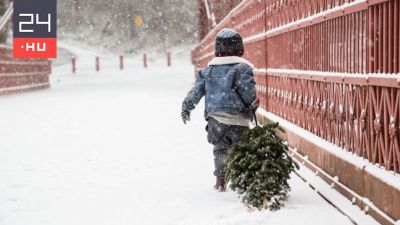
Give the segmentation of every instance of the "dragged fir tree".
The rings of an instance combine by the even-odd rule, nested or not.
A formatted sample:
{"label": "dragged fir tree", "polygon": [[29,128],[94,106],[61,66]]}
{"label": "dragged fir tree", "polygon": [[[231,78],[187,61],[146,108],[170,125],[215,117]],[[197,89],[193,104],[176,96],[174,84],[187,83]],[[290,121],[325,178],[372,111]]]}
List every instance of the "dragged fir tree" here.
{"label": "dragged fir tree", "polygon": [[246,205],[254,207],[260,210],[263,209],[278,210],[284,205],[284,201],[288,198],[288,193],[290,189],[288,182],[290,178],[290,173],[299,167],[288,154],[288,148],[281,138],[278,137],[275,131],[279,124],[269,124],[262,127],[257,127],[244,133],[241,141],[231,147],[226,166],[226,178],[230,183],[230,188],[240,194],[243,201]]}

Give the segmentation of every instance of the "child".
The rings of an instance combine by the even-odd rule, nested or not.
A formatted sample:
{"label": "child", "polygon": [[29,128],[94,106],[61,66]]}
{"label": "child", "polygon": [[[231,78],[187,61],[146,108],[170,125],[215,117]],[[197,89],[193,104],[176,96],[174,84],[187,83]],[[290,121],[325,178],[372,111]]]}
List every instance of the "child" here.
{"label": "child", "polygon": [[214,145],[214,156],[216,183],[214,188],[220,191],[226,191],[224,166],[230,146],[239,141],[243,132],[248,129],[249,123],[253,118],[254,112],[253,110],[258,107],[258,100],[256,97],[256,91],[255,82],[253,76],[253,65],[245,59],[240,57],[244,54],[244,48],[242,39],[239,33],[231,29],[223,29],[217,35],[215,45],[215,58],[209,62],[208,67],[199,71],[194,87],[190,90],[183,102],[181,115],[184,123],[190,120],[190,113],[196,106],[202,97],[205,96],[205,118],[208,122],[206,129],[208,133],[207,137],[209,142]]}

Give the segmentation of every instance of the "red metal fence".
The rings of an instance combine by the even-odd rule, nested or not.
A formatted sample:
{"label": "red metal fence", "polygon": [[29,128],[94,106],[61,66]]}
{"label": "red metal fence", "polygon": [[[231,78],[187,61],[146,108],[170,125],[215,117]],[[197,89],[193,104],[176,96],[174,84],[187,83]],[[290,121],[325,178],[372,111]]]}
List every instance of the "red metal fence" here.
{"label": "red metal fence", "polygon": [[192,59],[197,68],[205,67],[210,59],[214,58],[214,37],[220,29],[227,27],[237,29],[244,38],[246,52],[244,56],[256,65],[255,73],[259,96],[261,100],[261,107],[282,117],[332,143],[395,172],[400,173],[400,109],[400,1],[395,0],[244,0],[237,6],[201,40],[200,44],[192,53]]}
{"label": "red metal fence", "polygon": [[50,62],[46,59],[14,60],[12,54],[12,49],[5,47],[0,47],[0,94],[19,92],[29,90],[49,87],[49,75],[51,72],[51,66]]}

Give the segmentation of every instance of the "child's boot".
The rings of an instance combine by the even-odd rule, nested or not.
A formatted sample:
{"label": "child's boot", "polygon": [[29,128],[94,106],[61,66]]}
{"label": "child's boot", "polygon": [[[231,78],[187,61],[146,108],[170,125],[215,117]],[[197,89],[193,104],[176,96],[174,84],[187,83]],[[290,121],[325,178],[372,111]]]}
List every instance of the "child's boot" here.
{"label": "child's boot", "polygon": [[226,191],[226,187],[225,178],[223,177],[218,177],[217,175],[216,179],[216,183],[214,187],[214,189],[220,192],[224,192]]}

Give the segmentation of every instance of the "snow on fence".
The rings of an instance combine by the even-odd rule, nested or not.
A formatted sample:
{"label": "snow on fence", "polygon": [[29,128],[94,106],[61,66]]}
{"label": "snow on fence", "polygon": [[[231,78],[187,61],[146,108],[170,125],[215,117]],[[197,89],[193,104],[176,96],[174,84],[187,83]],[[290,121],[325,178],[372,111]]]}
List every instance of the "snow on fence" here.
{"label": "snow on fence", "polygon": [[20,60],[13,59],[12,49],[4,46],[0,46],[0,94],[5,94],[25,91],[29,90],[45,88],[49,87],[49,76],[51,72],[51,62],[46,59],[31,59],[27,60],[23,59],[18,59]]}
{"label": "snow on fence", "polygon": [[[222,15],[214,28],[210,28],[200,2],[200,19],[199,28],[204,37],[192,53],[192,61],[197,69],[204,67],[214,56],[214,37],[220,29],[227,27],[238,30],[243,35],[245,46],[245,57],[256,65],[255,75],[262,108],[277,115],[335,145],[367,160],[397,174],[397,179],[400,172],[400,18],[400,2],[396,0],[285,0],[244,0],[234,7],[228,4],[224,6],[217,0],[208,3],[217,10],[223,6],[230,10],[223,19]],[[400,219],[400,205],[382,202],[377,205],[382,208],[393,218]],[[393,192],[392,198],[400,200],[398,186],[397,192]]]}
{"label": "snow on fence", "polygon": [[[12,50],[6,46],[0,45],[0,94],[5,94],[25,91],[29,90],[45,88],[49,87],[49,76],[51,72],[51,62],[46,59],[13,59],[13,54]],[[11,2],[7,10],[4,15],[0,18],[0,32],[2,31],[12,17],[13,9],[13,3]]]}

